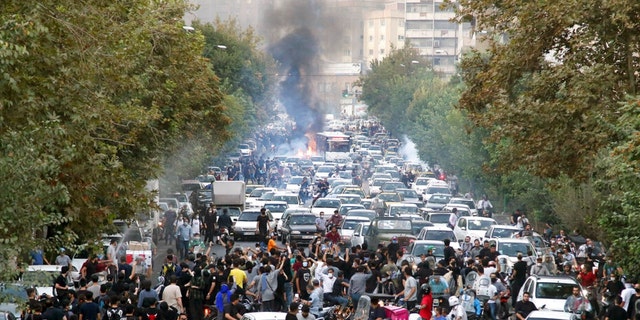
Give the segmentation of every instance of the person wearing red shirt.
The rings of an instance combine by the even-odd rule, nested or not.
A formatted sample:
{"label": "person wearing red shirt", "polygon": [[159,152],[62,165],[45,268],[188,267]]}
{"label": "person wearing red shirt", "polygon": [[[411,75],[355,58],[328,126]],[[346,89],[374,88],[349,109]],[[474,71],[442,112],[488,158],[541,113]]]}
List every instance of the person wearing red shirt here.
{"label": "person wearing red shirt", "polygon": [[331,241],[333,245],[339,244],[341,241],[341,237],[337,230],[337,228],[334,224],[334,226],[332,226],[331,231],[324,236]]}
{"label": "person wearing red shirt", "polygon": [[424,320],[431,320],[432,316],[433,302],[433,298],[429,284],[426,283],[421,286],[422,294],[422,298],[421,302],[419,306],[419,313],[420,317]]}
{"label": "person wearing red shirt", "polygon": [[583,265],[580,272],[577,277],[577,280],[580,281],[581,285],[585,288],[594,285],[596,281],[596,276],[592,271],[591,267],[589,266]]}

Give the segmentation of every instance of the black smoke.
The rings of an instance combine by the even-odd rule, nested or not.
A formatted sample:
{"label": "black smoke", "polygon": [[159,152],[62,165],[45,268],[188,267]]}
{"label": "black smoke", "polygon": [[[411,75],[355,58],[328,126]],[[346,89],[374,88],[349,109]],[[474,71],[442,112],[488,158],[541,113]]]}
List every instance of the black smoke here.
{"label": "black smoke", "polygon": [[296,123],[296,128],[293,136],[299,137],[308,132],[315,133],[322,130],[324,117],[324,111],[313,93],[313,77],[319,74],[318,67],[322,49],[320,38],[325,36],[330,27],[326,24],[331,24],[333,20],[325,11],[319,0],[289,0],[281,2],[279,6],[271,8],[265,12],[265,26],[273,36],[270,40],[268,50],[279,65],[280,84],[279,97],[288,114]]}

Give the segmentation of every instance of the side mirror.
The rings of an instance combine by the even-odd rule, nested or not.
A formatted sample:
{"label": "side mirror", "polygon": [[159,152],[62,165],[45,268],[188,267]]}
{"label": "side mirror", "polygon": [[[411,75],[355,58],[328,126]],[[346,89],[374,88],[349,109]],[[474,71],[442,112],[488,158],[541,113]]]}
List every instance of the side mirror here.
{"label": "side mirror", "polygon": [[466,227],[462,226],[464,227],[460,227],[461,230],[466,230]]}
{"label": "side mirror", "polygon": [[360,233],[354,233],[353,236],[355,237],[359,237],[360,235]]}

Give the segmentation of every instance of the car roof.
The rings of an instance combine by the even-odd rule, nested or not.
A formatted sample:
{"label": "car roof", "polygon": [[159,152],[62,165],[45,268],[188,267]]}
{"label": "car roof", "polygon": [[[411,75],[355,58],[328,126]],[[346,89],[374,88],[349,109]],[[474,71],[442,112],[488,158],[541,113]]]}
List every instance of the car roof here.
{"label": "car roof", "polygon": [[419,245],[417,244],[424,245],[424,244],[431,245],[436,244],[440,245],[444,245],[444,242],[440,240],[415,240],[414,242],[413,240],[414,245]]}
{"label": "car roof", "polygon": [[533,311],[528,315],[526,319],[539,319],[560,320],[567,320],[571,319],[572,315],[571,313],[556,311],[538,310],[534,310],[536,311]]}
{"label": "car roof", "polygon": [[496,225],[492,225],[491,228],[496,229],[496,228],[512,230],[519,230],[521,229],[516,226],[508,225],[498,224]]}
{"label": "car roof", "polygon": [[449,231],[453,232],[453,230],[451,228],[440,225],[432,225],[434,226],[429,226],[423,227],[422,231],[423,230],[432,230],[445,231]]}
{"label": "car roof", "polygon": [[344,218],[345,222],[347,220],[366,221],[372,221],[369,218],[361,216],[348,216]]}
{"label": "car roof", "polygon": [[487,217],[471,216],[464,216],[466,217],[461,217],[461,219],[463,218],[469,220],[480,220],[491,221],[495,221],[495,219]]}
{"label": "car roof", "polygon": [[274,205],[284,205],[282,204],[286,205],[288,203],[284,201],[266,201],[264,204],[264,206],[271,204]]}
{"label": "car roof", "polygon": [[533,275],[528,278],[535,278],[537,283],[538,282],[557,283],[564,283],[577,284],[577,282],[573,277],[567,276],[557,275],[559,276],[543,276]]}

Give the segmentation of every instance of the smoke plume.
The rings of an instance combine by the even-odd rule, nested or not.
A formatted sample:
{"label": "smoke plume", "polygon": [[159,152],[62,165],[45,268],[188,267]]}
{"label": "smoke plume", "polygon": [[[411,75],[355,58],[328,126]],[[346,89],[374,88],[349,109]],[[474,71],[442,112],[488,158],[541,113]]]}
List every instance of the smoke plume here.
{"label": "smoke plume", "polygon": [[306,132],[316,133],[322,130],[324,117],[324,112],[313,93],[313,76],[318,74],[318,61],[322,53],[321,39],[325,38],[326,32],[332,28],[326,24],[331,24],[334,19],[328,15],[320,1],[312,0],[284,0],[265,11],[264,25],[273,37],[269,41],[268,50],[279,64],[281,78],[280,89],[280,100],[289,115],[297,124],[292,136],[301,138]]}

